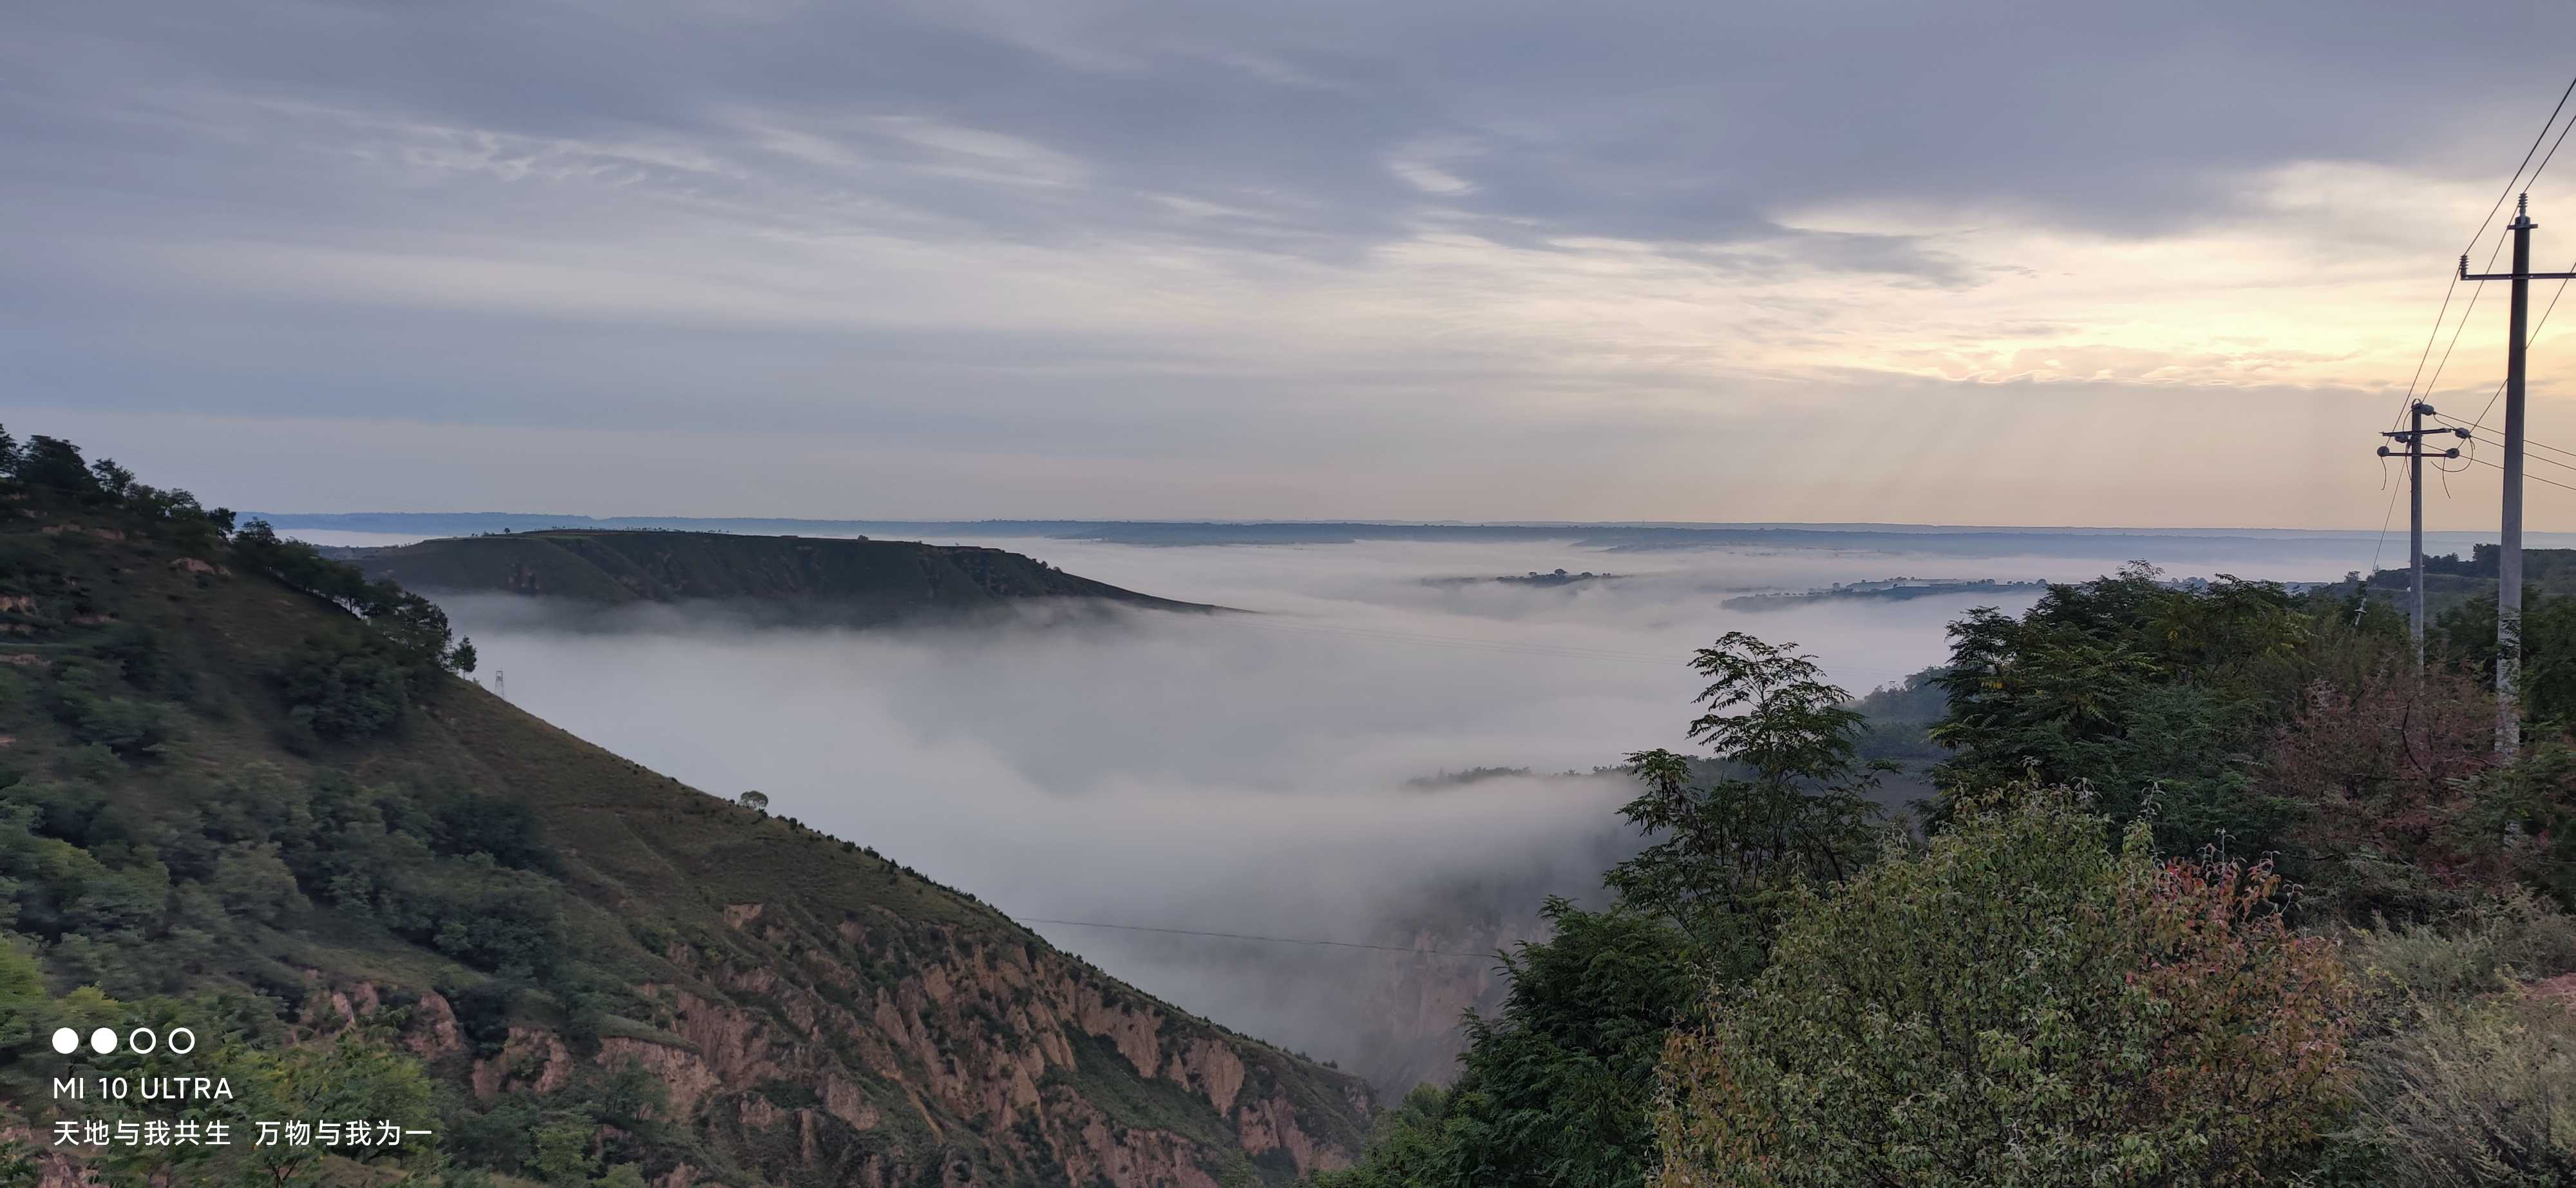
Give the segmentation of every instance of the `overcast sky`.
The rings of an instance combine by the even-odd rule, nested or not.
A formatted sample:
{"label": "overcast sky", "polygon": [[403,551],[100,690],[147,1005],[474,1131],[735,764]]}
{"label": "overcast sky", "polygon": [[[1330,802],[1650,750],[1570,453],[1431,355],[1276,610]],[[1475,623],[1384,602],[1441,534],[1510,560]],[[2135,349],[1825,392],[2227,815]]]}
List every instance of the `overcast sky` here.
{"label": "overcast sky", "polygon": [[[2409,382],[2450,267],[2576,66],[2576,11],[2560,3],[1624,3],[1386,0],[1174,4],[1145,0],[34,1],[12,6],[0,48],[0,412],[11,431],[61,433],[219,503],[276,510],[526,510],[602,514],[1776,520],[2376,527],[2389,504],[2371,450]],[[2535,362],[2534,439],[2576,448],[2576,325],[2546,330]],[[2481,299],[2434,400],[2475,414],[2500,374],[2502,292]],[[2576,149],[2533,189],[2542,264],[2576,258]],[[2431,500],[2437,527],[2490,523],[2495,472],[2476,468]],[[2534,527],[2576,529],[2576,492],[2534,487]]]}

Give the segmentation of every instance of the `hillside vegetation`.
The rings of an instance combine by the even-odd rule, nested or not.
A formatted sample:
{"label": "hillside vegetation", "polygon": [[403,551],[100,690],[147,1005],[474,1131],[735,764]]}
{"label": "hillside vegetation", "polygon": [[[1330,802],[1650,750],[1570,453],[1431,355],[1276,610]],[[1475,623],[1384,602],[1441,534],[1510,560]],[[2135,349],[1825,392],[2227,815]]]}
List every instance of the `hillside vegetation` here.
{"label": "hillside vegetation", "polygon": [[[177,492],[157,491],[57,440],[0,438],[0,926],[0,1104],[14,1151],[0,1151],[0,1183],[68,1184],[84,1173],[121,1183],[703,1185],[1242,1185],[1283,1183],[1345,1161],[1372,1109],[1360,1082],[1163,1005],[872,849],[685,787],[563,733],[471,684],[474,657],[435,606]],[[228,1076],[240,1099],[187,1107],[189,1118],[394,1116],[436,1132],[398,1147],[56,1146],[59,1121],[172,1119],[169,1104],[54,1101],[48,1079],[70,1070]],[[196,1057],[57,1057],[45,1040],[53,1027],[187,1023],[206,1038]]]}
{"label": "hillside vegetation", "polygon": [[[1708,682],[1689,732],[1709,753],[1640,752],[1627,758],[1639,792],[1623,811],[1645,846],[1605,872],[1606,905],[1545,904],[1555,934],[1513,953],[1501,1009],[1468,1021],[1469,1045],[1451,1089],[1418,1088],[1385,1117],[1359,1166],[1315,1178],[1331,1188],[1760,1188],[2258,1185],[2560,1188],[2576,1182],[2576,843],[2576,645],[2536,640],[2523,752],[2499,758],[2476,641],[2442,642],[2419,674],[2399,619],[2357,587],[2332,596],[2225,578],[2178,589],[2145,565],[2049,591],[2024,615],[1977,609],[1952,625],[1949,662],[1856,702],[1793,647],[1731,632],[1692,658]],[[1884,778],[1929,757],[1930,798],[1914,822],[1887,819]]]}
{"label": "hillside vegetation", "polygon": [[1144,609],[1207,611],[1215,608],[1153,597],[1063,572],[1026,556],[997,549],[892,541],[745,535],[689,531],[561,529],[429,540],[405,546],[330,551],[355,563],[371,577],[388,578],[409,589],[436,592],[506,592],[601,606],[708,601],[797,618],[862,623],[990,611],[1026,600],[1093,600]]}

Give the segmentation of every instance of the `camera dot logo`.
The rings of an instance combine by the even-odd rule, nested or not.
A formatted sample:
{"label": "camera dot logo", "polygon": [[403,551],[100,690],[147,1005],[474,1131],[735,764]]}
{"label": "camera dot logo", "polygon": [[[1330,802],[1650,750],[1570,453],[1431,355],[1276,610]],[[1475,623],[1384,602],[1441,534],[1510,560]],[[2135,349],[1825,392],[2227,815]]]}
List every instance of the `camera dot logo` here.
{"label": "camera dot logo", "polygon": [[91,1032],[90,1045],[93,1051],[102,1055],[111,1053],[116,1049],[118,1042],[117,1034],[111,1028],[101,1027]]}
{"label": "camera dot logo", "polygon": [[77,1031],[69,1027],[63,1027],[56,1030],[52,1038],[53,1047],[60,1054],[69,1055],[77,1049],[81,1041]]}

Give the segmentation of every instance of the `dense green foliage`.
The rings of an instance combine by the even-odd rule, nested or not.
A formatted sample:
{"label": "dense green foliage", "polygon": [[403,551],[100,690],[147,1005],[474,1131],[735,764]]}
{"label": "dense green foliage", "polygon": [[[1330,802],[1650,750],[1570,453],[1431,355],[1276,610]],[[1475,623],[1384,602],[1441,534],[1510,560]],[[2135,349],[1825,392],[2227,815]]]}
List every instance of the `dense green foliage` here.
{"label": "dense green foliage", "polygon": [[2234,849],[2261,852],[2277,845],[2298,807],[2254,784],[2249,767],[2302,688],[2330,671],[2374,666],[2393,653],[2392,619],[2366,610],[2358,627],[2342,605],[2295,597],[2274,585],[2223,578],[2203,589],[2169,587],[2151,567],[2139,565],[2091,583],[2055,586],[2021,619],[1979,609],[1950,627],[1954,657],[1939,682],[1948,694],[1948,713],[1931,734],[1953,753],[1936,774],[1944,790],[1978,790],[2014,784],[2087,785],[2114,820],[2152,819],[2163,847],[2180,852],[2224,840]]}
{"label": "dense green foliage", "polygon": [[1607,1188],[1640,1184],[1653,1165],[1653,1070],[1665,1043],[1711,973],[1738,978],[1761,968],[1784,910],[1801,892],[1859,870],[1880,848],[1872,807],[1863,797],[1877,770],[1856,756],[1864,720],[1844,691],[1825,682],[1810,657],[1732,632],[1693,656],[1692,667],[1708,679],[1690,735],[1712,748],[1708,761],[1656,749],[1628,757],[1644,789],[1622,811],[1650,840],[1645,849],[1604,876],[1615,898],[1605,911],[1585,911],[1558,899],[1545,907],[1555,935],[1503,958],[1511,986],[1498,1016],[1465,1020],[1469,1045],[1455,1086],[1409,1100],[1359,1167],[1317,1181],[1338,1188],[1486,1188],[1555,1185]]}
{"label": "dense green foliage", "polygon": [[2102,844],[2108,822],[2056,796],[2024,796],[2016,807],[1958,817],[1921,855],[1883,863],[1795,913],[1761,976],[1712,996],[1706,1027],[1677,1034],[1665,1067],[1671,1103],[1659,1113],[1664,1185],[2121,1185],[2250,1183],[2278,1173],[2320,1138],[2331,1117],[2346,1024],[2347,980],[2323,942],[2292,935],[2271,900],[2275,880],[2258,867],[2159,863],[2141,824],[2115,853]]}
{"label": "dense green foliage", "polygon": [[435,689],[440,675],[473,671],[477,659],[470,641],[454,641],[446,614],[427,599],[384,579],[369,581],[356,567],[324,558],[308,544],[278,538],[265,521],[253,520],[234,536],[232,555],[290,586],[326,600],[363,620],[366,631],[343,630],[299,647],[277,675],[295,728],[301,736],[344,740],[374,735],[391,727],[416,700]]}
{"label": "dense green foliage", "polygon": [[[1609,873],[1614,907],[1597,917],[1557,906],[1558,938],[1523,949],[1502,1016],[1474,1024],[1457,1091],[1411,1099],[1344,1185],[1743,1183],[2548,1183],[2564,1157],[2563,1035],[2575,1015],[2526,988],[2575,971],[2576,753],[2555,681],[2576,669],[2576,598],[2534,615],[2524,754],[2500,764],[2491,749],[2495,704],[2478,677],[2479,606],[2453,612],[2431,669],[2418,676],[2398,618],[2360,589],[2304,595],[2254,581],[2169,582],[2142,564],[2093,582],[2055,586],[2024,616],[1977,610],[1954,625],[1949,663],[1851,703],[1783,650],[1735,635],[1697,656],[1712,712],[1693,725],[1718,756],[1632,755],[1644,791],[1627,813],[1648,835],[1639,858]],[[1636,1085],[1608,1086],[1647,1029],[1683,966],[1691,1010],[1668,1017],[1659,1155],[1641,1155]],[[1877,759],[1919,760],[1934,746],[1938,795],[1902,844],[1861,812]],[[1568,979],[1540,957],[1559,944],[1592,976]]]}
{"label": "dense green foliage", "polygon": [[1802,888],[1847,877],[1875,852],[1874,807],[1863,795],[1874,783],[1879,769],[1856,758],[1865,720],[1844,691],[1825,681],[1812,659],[1741,633],[1730,633],[1693,656],[1693,669],[1712,679],[1697,699],[1708,711],[1690,724],[1691,738],[1708,744],[1725,771],[1745,771],[1693,786],[1694,763],[1663,749],[1632,753],[1627,762],[1645,788],[1621,813],[1651,841],[1639,854],[1604,874],[1622,905],[1669,919],[1695,937],[1712,968],[1737,977],[1759,968],[1778,922],[1780,898]]}
{"label": "dense green foliage", "polygon": [[1469,1042],[1458,1081],[1446,1092],[1425,1086],[1388,1119],[1360,1167],[1316,1179],[1333,1188],[1411,1185],[1463,1188],[1565,1185],[1592,1188],[1638,1183],[1651,1165],[1654,1073],[1668,1029],[1693,1000],[1699,983],[1691,937],[1657,915],[1625,909],[1589,913],[1557,899],[1544,909],[1555,935],[1503,959],[1512,987],[1497,1017],[1467,1019]]}
{"label": "dense green foliage", "polygon": [[[2525,586],[2520,694],[2526,712],[2536,721],[2564,725],[2576,722],[2576,593],[2549,593],[2536,582]],[[2491,684],[2495,671],[2497,599],[2491,591],[2471,597],[2437,617],[2430,634],[2444,656]]]}

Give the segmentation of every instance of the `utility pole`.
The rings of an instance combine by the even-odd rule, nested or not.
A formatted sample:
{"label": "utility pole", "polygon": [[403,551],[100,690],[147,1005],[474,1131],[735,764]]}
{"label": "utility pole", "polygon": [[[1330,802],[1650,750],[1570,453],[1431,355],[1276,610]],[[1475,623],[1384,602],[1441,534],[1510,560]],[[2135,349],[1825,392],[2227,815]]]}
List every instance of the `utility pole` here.
{"label": "utility pole", "polygon": [[[2398,452],[2383,444],[2376,453],[2383,457],[2402,457],[2409,460],[2410,518],[2410,630],[2418,671],[2423,667],[2425,628],[2425,568],[2423,540],[2423,461],[2426,457],[2457,458],[2462,451],[2455,447],[2436,453],[2423,449],[2424,418],[2436,412],[2430,405],[2419,401],[2410,404],[2411,426],[2406,430],[2384,432],[2382,436],[2399,440],[2405,448]],[[2463,439],[2470,437],[2470,430],[2435,428],[2433,434],[2454,434]]]}
{"label": "utility pole", "polygon": [[2502,274],[2467,274],[2467,255],[2461,256],[2459,276],[2465,280],[2505,280],[2510,282],[2501,540],[2499,552],[2497,615],[2497,668],[2498,715],[2495,747],[2500,756],[2510,760],[2518,750],[2520,732],[2518,694],[2521,648],[2522,557],[2528,283],[2532,279],[2576,279],[2576,273],[2530,273],[2530,232],[2537,226],[2528,215],[2528,193],[2519,196],[2515,220],[2507,226],[2513,233],[2513,271]]}

